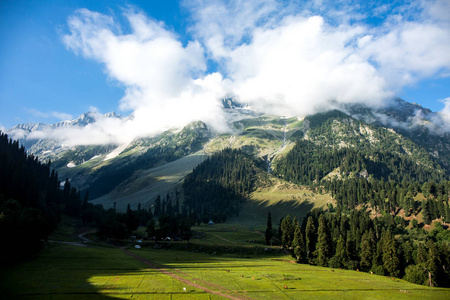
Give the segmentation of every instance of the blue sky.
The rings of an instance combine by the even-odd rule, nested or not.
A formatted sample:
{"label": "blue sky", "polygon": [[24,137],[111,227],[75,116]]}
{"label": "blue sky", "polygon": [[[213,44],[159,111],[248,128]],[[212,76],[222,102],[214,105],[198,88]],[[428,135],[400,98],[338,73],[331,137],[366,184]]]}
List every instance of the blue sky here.
{"label": "blue sky", "polygon": [[[103,113],[114,111],[126,115],[134,112],[138,121],[126,130],[138,130],[137,136],[149,133],[135,128],[182,125],[197,118],[210,118],[213,125],[220,129],[225,121],[218,110],[216,100],[227,95],[233,95],[259,109],[285,114],[289,111],[299,115],[317,112],[331,99],[344,103],[362,102],[371,105],[382,105],[396,95],[436,111],[443,110],[450,98],[450,30],[448,16],[450,6],[446,0],[409,2],[405,1],[248,1],[105,1],[36,1],[2,0],[0,4],[0,127],[8,128],[20,123],[36,122],[53,123],[74,117],[93,109]],[[146,119],[154,119],[155,123],[147,123]]]}

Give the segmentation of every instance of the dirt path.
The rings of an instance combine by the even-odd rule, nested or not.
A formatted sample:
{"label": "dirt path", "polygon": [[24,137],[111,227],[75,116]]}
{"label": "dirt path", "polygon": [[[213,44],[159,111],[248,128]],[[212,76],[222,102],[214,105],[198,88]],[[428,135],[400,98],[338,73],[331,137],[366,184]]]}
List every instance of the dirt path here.
{"label": "dirt path", "polygon": [[[172,269],[174,272],[170,271],[163,266],[159,266],[153,262],[150,261],[144,258],[125,249],[122,249],[122,251],[145,264],[145,265],[173,278],[178,280],[188,285],[202,290],[208,293],[214,294],[228,299],[239,300],[247,300],[252,299],[244,295],[232,295],[209,288],[201,285],[186,278],[180,276],[174,273],[177,272],[183,275],[188,276],[186,273],[180,272],[176,270]],[[207,285],[213,286],[229,293],[240,293],[238,292],[229,290],[220,286],[203,281],[201,281]]]}

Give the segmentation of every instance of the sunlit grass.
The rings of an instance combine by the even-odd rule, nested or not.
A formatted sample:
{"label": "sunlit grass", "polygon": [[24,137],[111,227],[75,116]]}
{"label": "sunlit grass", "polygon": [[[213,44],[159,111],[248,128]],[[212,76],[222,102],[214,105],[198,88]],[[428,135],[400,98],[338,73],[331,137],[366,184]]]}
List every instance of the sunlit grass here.
{"label": "sunlit grass", "polygon": [[360,272],[317,267],[292,263],[291,257],[271,255],[242,257],[171,250],[133,249],[132,252],[166,270],[169,274],[165,274],[151,267],[116,248],[92,248],[57,245],[45,251],[40,257],[15,267],[1,271],[2,295],[6,299],[20,298],[45,299],[104,299],[108,298],[169,299],[221,299],[219,295],[210,294],[199,288],[194,287],[180,281],[169,275],[173,274],[209,289],[225,294],[239,297],[244,296],[254,299],[449,299],[450,293],[448,289],[431,288],[412,284],[404,281]]}

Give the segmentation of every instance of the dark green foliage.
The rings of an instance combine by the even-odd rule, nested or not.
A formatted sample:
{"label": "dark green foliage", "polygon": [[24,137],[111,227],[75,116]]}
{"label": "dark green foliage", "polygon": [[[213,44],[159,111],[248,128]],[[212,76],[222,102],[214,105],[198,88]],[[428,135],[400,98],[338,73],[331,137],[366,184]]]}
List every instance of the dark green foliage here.
{"label": "dark green foliage", "polygon": [[[301,227],[295,230],[294,237],[292,244],[293,255],[301,262],[339,268],[357,269],[372,272],[379,275],[387,275],[397,277],[403,277],[411,282],[430,285],[430,277],[432,286],[449,286],[450,273],[447,267],[450,259],[450,231],[446,230],[439,222],[434,223],[435,229],[429,233],[419,228],[410,230],[404,230],[406,225],[401,222],[396,225],[393,217],[389,214],[372,219],[367,211],[354,210],[350,213],[342,213],[339,208],[334,212],[324,212],[320,210],[314,210],[308,213]],[[289,222],[282,222],[286,227]],[[319,225],[316,233],[315,224]],[[301,243],[304,237],[305,243]],[[287,217],[282,220],[290,219]]]}
{"label": "dark green foliage", "polygon": [[312,216],[309,216],[307,220],[305,232],[306,248],[306,257],[308,262],[311,263],[314,261],[314,255],[316,240],[316,232],[314,222]]}
{"label": "dark green foliage", "polygon": [[331,258],[330,263],[329,263],[331,267],[338,268],[342,268],[346,265],[347,259],[346,243],[342,235],[340,235],[338,240],[337,241],[336,250],[335,255]]}
{"label": "dark green foliage", "polygon": [[24,147],[20,147],[18,142],[10,140],[6,134],[0,133],[0,235],[5,242],[4,252],[1,260],[10,263],[25,258],[39,250],[40,246],[40,240],[45,239],[56,227],[60,219],[60,215],[64,211],[74,216],[79,216],[81,211],[81,201],[80,196],[76,189],[71,188],[68,180],[63,191],[59,190],[59,183],[57,174],[54,170],[50,172],[50,163],[45,164],[40,162],[36,157],[27,154]]}
{"label": "dark green foliage", "polygon": [[[371,126],[356,120],[338,111],[332,111],[327,113],[314,115],[306,118],[305,123],[309,122],[308,139],[297,141],[293,149],[284,157],[278,160],[274,168],[274,173],[279,176],[294,183],[308,185],[314,188],[324,188],[331,193],[341,207],[355,208],[357,205],[370,203],[372,207],[380,211],[393,212],[399,207],[404,209],[407,215],[414,213],[417,208],[413,197],[423,188],[426,195],[430,195],[434,202],[429,204],[430,219],[446,215],[446,205],[442,199],[448,199],[448,185],[445,180],[449,178],[444,168],[433,160],[426,151],[406,138],[383,128]],[[331,172],[335,172],[333,176],[328,176]]]}
{"label": "dark green foliage", "polygon": [[320,266],[327,266],[329,255],[330,257],[331,251],[331,240],[328,228],[325,217],[322,213],[319,218],[318,236],[318,240],[316,246],[317,260],[317,264]]}
{"label": "dark green foliage", "polygon": [[296,257],[297,261],[302,262],[304,261],[304,259],[306,251],[306,247],[303,234],[301,228],[297,222],[296,227],[295,225],[294,238],[292,242],[293,252],[294,256]]}
{"label": "dark green foliage", "polygon": [[242,204],[245,202],[249,194],[254,188],[256,175],[261,172],[252,158],[239,150],[230,149],[226,149],[222,151],[214,154],[193,170],[193,172],[186,177],[183,184],[183,188],[185,196],[185,204],[188,210],[197,213],[197,220],[205,219],[207,222],[211,219],[215,222],[224,222],[229,216],[238,215]]}
{"label": "dark green foliage", "polygon": [[273,232],[272,223],[271,214],[272,213],[268,212],[267,223],[266,231],[265,232],[265,236],[266,244],[269,245],[271,240],[273,236]]}
{"label": "dark green foliage", "polygon": [[360,266],[362,270],[367,271],[369,270],[372,264],[373,256],[373,241],[369,232],[367,230],[363,235],[361,241],[361,257]]}
{"label": "dark green foliage", "polygon": [[383,253],[382,258],[383,262],[383,266],[388,273],[392,276],[396,277],[400,274],[399,265],[399,259],[397,255],[397,245],[395,239],[392,234],[388,229],[382,237],[383,243]]}
{"label": "dark green foliage", "polygon": [[286,247],[291,247],[292,241],[294,237],[295,227],[293,223],[294,223],[289,214],[286,217],[282,219],[280,227],[281,231],[281,241],[283,246]]}

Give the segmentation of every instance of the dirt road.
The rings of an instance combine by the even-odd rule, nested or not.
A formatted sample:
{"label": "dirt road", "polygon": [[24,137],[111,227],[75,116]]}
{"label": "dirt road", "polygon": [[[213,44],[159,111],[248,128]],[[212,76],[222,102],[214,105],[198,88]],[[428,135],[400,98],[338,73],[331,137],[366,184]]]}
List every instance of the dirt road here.
{"label": "dirt road", "polygon": [[[187,278],[189,275],[183,272],[179,271],[175,269],[171,269],[163,266],[161,266],[142,257],[123,248],[122,251],[145,264],[145,265],[173,278],[178,280],[188,285],[204,291],[208,293],[214,294],[228,299],[239,300],[250,300],[251,298],[245,295],[240,294],[246,292],[242,291],[232,291],[223,287],[197,279],[194,281]],[[198,284],[197,281],[202,281],[203,285]]]}

